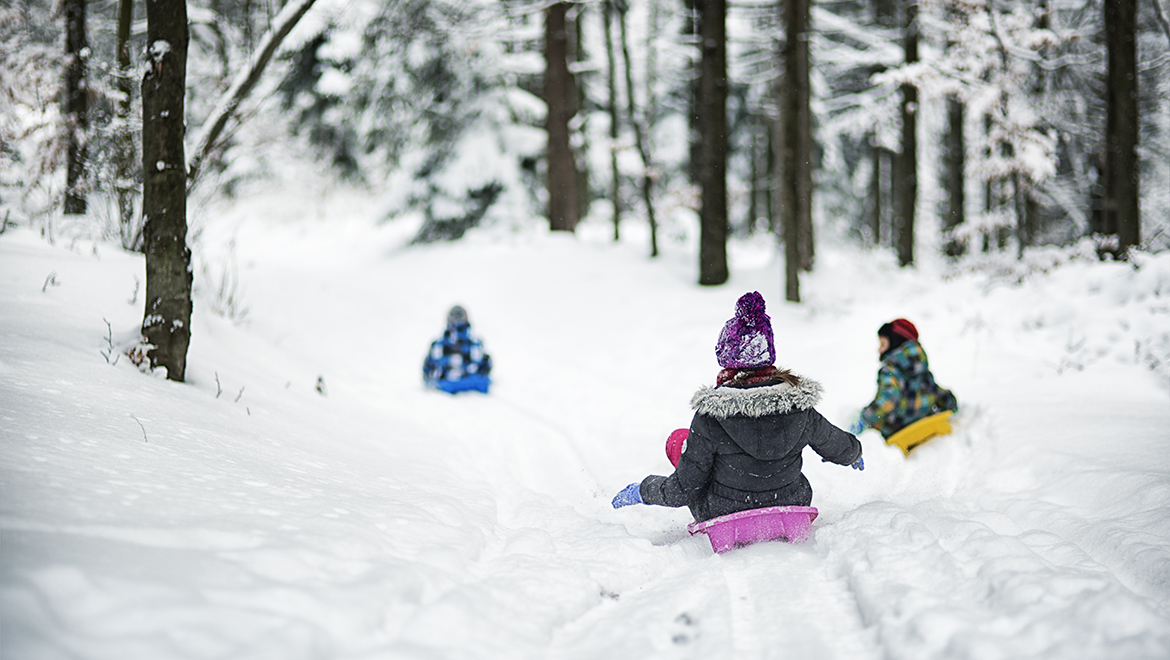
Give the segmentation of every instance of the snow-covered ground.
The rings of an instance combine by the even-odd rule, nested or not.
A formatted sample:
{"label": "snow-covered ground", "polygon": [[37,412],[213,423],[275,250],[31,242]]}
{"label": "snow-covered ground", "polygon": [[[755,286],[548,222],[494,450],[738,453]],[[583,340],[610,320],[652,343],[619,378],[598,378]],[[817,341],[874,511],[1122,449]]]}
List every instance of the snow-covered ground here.
{"label": "snow-covered ground", "polygon": [[[460,243],[406,248],[410,227],[374,223],[366,200],[332,200],[329,214],[290,193],[214,211],[200,228],[193,336],[185,385],[141,373],[114,349],[132,343],[142,318],[143,259],[106,245],[50,246],[26,229],[0,235],[0,658],[9,659],[585,658],[980,658],[1168,658],[1170,648],[1170,254],[1137,256],[1133,264],[1101,264],[1068,251],[1037,252],[1023,264],[999,259],[899,270],[889,256],[824,245],[798,305],[782,302],[781,266],[767,241],[735,244],[730,284],[700,289],[690,248],[667,243],[665,256],[652,262],[637,237],[614,246],[605,227],[584,226],[576,237],[510,229],[475,231]],[[809,460],[805,466],[820,514],[808,545],[766,543],[715,556],[704,536],[688,537],[685,510],[609,506],[614,492],[650,473],[669,474],[662,446],[669,431],[690,423],[690,393],[715,379],[714,342],[740,294],[762,292],[773,320],[779,363],[826,385],[820,411],[843,427],[874,394],[877,326],[900,315],[916,322],[939,382],[955,391],[962,406],[954,434],[930,442],[907,459],[872,432],[864,433],[865,472]],[[496,364],[492,394],[451,397],[421,387],[421,359],[453,304],[463,304]],[[231,307],[217,288],[225,279],[237,321],[210,311]]]}

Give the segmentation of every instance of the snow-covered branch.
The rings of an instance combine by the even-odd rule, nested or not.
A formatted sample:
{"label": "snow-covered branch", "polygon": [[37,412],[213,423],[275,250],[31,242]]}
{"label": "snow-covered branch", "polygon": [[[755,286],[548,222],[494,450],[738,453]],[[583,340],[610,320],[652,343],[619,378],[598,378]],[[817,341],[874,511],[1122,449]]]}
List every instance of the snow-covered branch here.
{"label": "snow-covered branch", "polygon": [[265,69],[285,38],[312,6],[316,0],[292,0],[274,19],[273,26],[263,37],[246,68],[242,69],[220,99],[215,108],[201,127],[187,167],[188,191],[193,186],[207,157],[216,144],[228,122],[235,114],[239,106],[260,80]]}

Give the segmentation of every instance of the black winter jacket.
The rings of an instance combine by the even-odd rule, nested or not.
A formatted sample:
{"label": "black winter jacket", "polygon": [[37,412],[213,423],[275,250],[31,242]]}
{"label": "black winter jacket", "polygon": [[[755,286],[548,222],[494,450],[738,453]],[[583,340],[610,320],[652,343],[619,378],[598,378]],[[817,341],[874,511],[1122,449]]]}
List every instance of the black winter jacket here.
{"label": "black winter jacket", "polygon": [[861,445],[855,436],[834,426],[812,407],[819,402],[822,388],[816,381],[804,378],[795,386],[783,383],[742,387],[703,387],[693,396],[691,404],[696,413],[690,427],[686,447],[673,474],[668,477],[653,475],[647,477],[639,484],[643,503],[674,507],[688,506],[698,522],[738,511],[769,506],[809,506],[812,498],[811,486],[802,473],[802,451],[807,445],[828,461],[843,465],[853,464],[861,455]]}

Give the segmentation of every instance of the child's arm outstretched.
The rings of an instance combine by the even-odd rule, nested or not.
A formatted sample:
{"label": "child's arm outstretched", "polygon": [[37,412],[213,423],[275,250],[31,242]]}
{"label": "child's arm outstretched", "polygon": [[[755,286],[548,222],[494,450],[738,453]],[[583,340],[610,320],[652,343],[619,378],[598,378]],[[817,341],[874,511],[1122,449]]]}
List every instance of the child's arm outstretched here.
{"label": "child's arm outstretched", "polygon": [[680,457],[674,473],[669,476],[649,475],[640,482],[629,485],[614,498],[612,503],[615,509],[632,504],[642,504],[678,507],[689,505],[700,491],[707,485],[708,479],[714,460],[714,445],[692,428],[687,438],[686,449]]}
{"label": "child's arm outstretched", "polygon": [[839,428],[831,423],[815,410],[809,410],[809,422],[805,431],[807,443],[825,461],[843,465],[849,465],[859,470],[864,469],[864,463],[861,456],[862,448],[860,441],[854,435]]}

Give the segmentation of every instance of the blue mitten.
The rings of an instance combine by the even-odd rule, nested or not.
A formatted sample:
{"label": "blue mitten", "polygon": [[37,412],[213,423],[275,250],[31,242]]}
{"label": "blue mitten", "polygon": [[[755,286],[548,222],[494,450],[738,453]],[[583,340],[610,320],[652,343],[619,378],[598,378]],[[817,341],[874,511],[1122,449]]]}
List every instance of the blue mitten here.
{"label": "blue mitten", "polygon": [[632,483],[624,488],[613,498],[612,503],[613,508],[617,509],[626,506],[634,504],[642,504],[643,502],[640,493],[640,483]]}
{"label": "blue mitten", "polygon": [[862,457],[859,457],[856,462],[852,463],[851,467],[857,470],[862,471],[864,470],[864,461]]}
{"label": "blue mitten", "polygon": [[866,427],[859,418],[852,423],[848,430],[852,434],[856,436],[860,434]]}

